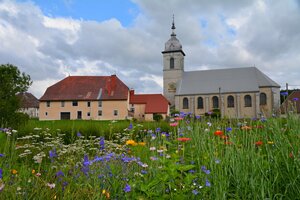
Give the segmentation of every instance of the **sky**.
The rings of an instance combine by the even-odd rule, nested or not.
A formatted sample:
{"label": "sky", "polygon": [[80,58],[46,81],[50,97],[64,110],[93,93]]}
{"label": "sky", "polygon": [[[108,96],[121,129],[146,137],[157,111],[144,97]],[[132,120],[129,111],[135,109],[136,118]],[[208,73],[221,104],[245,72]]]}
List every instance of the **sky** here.
{"label": "sky", "polygon": [[300,0],[277,1],[267,0],[255,0],[251,1],[229,0],[224,1],[210,0],[90,0],[0,0],[0,64],[12,64],[18,66],[20,71],[30,75],[33,83],[29,90],[39,99],[48,87],[70,75],[108,76],[115,74],[130,88],[135,89],[136,93],[162,93],[163,80],[162,73],[162,53],[166,41],[170,38],[173,13],[175,17],[176,34],[182,45],[185,53],[185,71],[243,67],[256,67],[284,88],[287,82],[290,88],[300,88]]}

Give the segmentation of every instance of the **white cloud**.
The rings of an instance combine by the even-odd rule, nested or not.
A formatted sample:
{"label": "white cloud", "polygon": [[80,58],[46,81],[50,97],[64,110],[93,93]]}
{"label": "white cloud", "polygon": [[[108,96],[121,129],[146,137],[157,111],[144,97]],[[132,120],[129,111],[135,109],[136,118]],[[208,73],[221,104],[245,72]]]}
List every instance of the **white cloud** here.
{"label": "white cloud", "polygon": [[[199,70],[216,68],[256,66],[266,74],[282,85],[288,82],[292,85],[299,85],[300,32],[300,6],[293,0],[283,1],[267,1],[263,0],[247,1],[188,0],[184,1],[179,0],[149,1],[134,0],[138,5],[141,11],[134,20],[129,27],[123,27],[119,20],[114,18],[103,21],[90,21],[67,18],[46,16],[37,5],[30,2],[0,1],[0,63],[11,63],[17,65],[21,70],[30,75],[34,82],[30,90],[37,96],[43,94],[47,87],[68,75],[110,75],[115,73],[130,87],[141,93],[162,93],[162,52],[165,42],[170,38],[172,14],[175,14],[176,33],[183,46],[185,54],[185,70]],[[201,25],[201,20],[206,22],[205,26]]]}

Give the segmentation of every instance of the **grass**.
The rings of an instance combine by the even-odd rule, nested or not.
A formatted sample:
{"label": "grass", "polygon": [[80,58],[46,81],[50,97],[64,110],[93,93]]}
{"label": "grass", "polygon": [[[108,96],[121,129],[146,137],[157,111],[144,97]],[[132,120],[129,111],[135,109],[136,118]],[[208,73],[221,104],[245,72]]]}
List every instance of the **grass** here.
{"label": "grass", "polygon": [[[297,199],[300,195],[300,131],[299,117],[291,115],[288,119],[280,118],[272,118],[265,120],[232,120],[192,119],[185,115],[164,129],[158,126],[167,124],[146,124],[134,123],[132,128],[127,121],[113,123],[109,122],[72,121],[65,122],[33,122],[21,131],[28,130],[27,134],[4,129],[0,135],[0,156],[0,170],[0,199],[173,199]],[[84,134],[77,136],[77,130]],[[105,133],[110,130],[113,136]],[[66,140],[71,135],[73,139]]]}

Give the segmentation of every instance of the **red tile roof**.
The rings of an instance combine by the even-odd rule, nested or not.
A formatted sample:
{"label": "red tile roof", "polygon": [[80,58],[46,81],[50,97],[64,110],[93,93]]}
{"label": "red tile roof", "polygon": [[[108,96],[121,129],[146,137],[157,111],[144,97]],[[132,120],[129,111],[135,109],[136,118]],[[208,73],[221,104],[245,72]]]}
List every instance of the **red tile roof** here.
{"label": "red tile roof", "polygon": [[105,100],[124,100],[128,99],[128,94],[129,88],[115,75],[110,76],[70,76],[66,78],[47,88],[46,92],[44,94],[40,99],[40,101],[57,100],[100,100],[98,99]]}
{"label": "red tile roof", "polygon": [[21,102],[21,108],[39,108],[39,102],[37,98],[33,95],[31,93],[25,92],[23,93],[19,93],[16,95],[20,98]]}
{"label": "red tile roof", "polygon": [[159,94],[139,94],[135,95],[131,90],[130,95],[130,104],[146,104],[145,109],[145,113],[154,113],[167,114],[168,110],[168,105],[170,104],[166,98],[163,95]]}

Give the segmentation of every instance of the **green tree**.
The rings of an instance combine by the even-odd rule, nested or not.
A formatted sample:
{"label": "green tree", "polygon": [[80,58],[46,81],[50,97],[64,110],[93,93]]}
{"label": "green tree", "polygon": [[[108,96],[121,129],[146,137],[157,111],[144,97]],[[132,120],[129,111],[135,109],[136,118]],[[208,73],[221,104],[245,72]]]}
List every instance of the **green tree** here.
{"label": "green tree", "polygon": [[20,120],[24,119],[24,116],[22,116],[17,112],[20,107],[20,99],[15,95],[18,93],[27,91],[32,82],[29,75],[27,75],[23,72],[22,74],[16,66],[9,64],[2,65],[0,67],[0,126],[4,127],[4,126],[16,127],[20,124]]}

